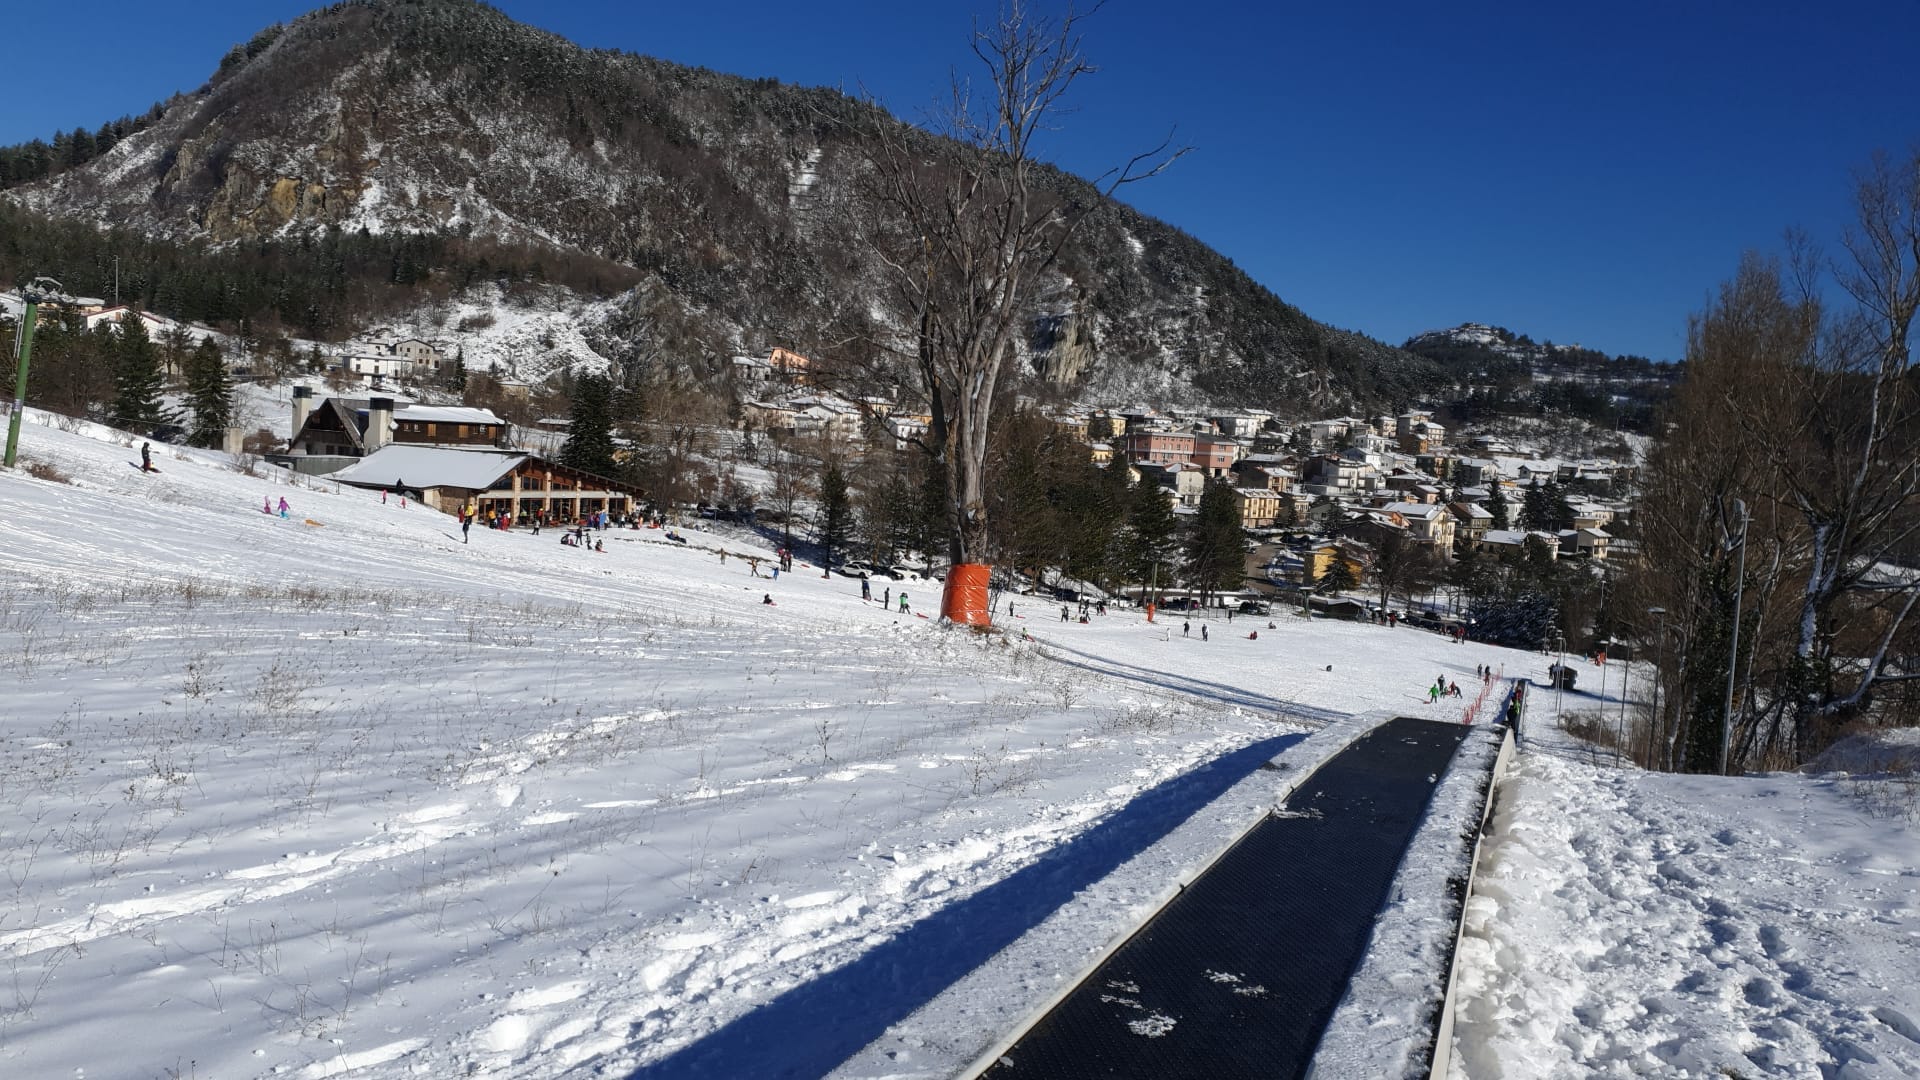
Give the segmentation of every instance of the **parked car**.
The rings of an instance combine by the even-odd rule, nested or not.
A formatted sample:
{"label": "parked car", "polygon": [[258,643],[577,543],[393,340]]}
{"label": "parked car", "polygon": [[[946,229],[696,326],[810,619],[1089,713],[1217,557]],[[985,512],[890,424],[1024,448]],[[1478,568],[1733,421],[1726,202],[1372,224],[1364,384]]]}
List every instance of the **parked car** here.
{"label": "parked car", "polygon": [[1270,605],[1266,603],[1248,600],[1243,600],[1238,605],[1237,611],[1242,614],[1257,615],[1271,615]]}

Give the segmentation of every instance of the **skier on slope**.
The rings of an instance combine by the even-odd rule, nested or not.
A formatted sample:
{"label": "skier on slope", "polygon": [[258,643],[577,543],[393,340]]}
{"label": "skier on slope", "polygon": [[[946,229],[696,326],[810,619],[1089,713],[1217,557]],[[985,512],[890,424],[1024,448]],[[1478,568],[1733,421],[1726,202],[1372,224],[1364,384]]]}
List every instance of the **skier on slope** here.
{"label": "skier on slope", "polygon": [[141,468],[143,472],[149,472],[153,471],[151,459],[150,443],[143,442],[141,448]]}

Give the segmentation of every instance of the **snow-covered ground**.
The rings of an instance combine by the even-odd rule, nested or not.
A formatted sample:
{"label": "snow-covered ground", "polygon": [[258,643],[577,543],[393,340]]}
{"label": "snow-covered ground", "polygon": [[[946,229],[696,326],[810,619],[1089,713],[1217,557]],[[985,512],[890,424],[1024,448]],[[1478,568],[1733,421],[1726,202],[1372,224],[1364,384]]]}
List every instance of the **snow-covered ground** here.
{"label": "snow-covered ground", "polygon": [[[849,1024],[876,1037],[843,1076],[947,1076],[1079,970],[1346,738],[1386,714],[1456,716],[1416,695],[1438,673],[1467,682],[1479,662],[1535,674],[1546,659],[1369,625],[1273,620],[1147,625],[1136,613],[1061,623],[1057,605],[1017,598],[1008,634],[980,637],[861,601],[856,582],[807,570],[756,578],[742,558],[750,541],[689,531],[685,548],[648,531],[607,533],[604,555],[558,545],[556,536],[476,531],[465,545],[448,516],[270,470],[246,476],[218,453],[163,448],[150,475],[123,435],[30,413],[22,449],[40,477],[0,472],[0,967],[0,1076],[613,1076],[661,1062],[751,1013],[793,1075],[818,1075],[838,1063]],[[1500,837],[1572,807],[1579,830],[1620,844],[1564,840],[1552,859],[1496,842],[1485,879],[1530,903],[1475,907],[1486,962],[1460,1043],[1473,1075],[1523,1076],[1558,1067],[1547,1051],[1651,1039],[1657,1025],[1631,1013],[1656,998],[1675,1034],[1732,1043],[1766,995],[1734,981],[1730,998],[1668,985],[1608,1010],[1627,975],[1554,959],[1667,917],[1684,868],[1700,897],[1756,889],[1743,860],[1702,856],[1722,827],[1755,846],[1747,828],[1700,821],[1687,784],[1536,754],[1504,804]],[[1855,838],[1767,853],[1763,868],[1797,904],[1694,947],[1757,968],[1785,943],[1800,968],[1773,976],[1783,1061],[1898,1060],[1897,1017],[1920,1015],[1911,985],[1915,878],[1910,831],[1832,794],[1830,779],[1732,781],[1788,807],[1823,798],[1815,822]],[[1392,966],[1431,942],[1383,930],[1336,1030],[1403,1034],[1409,1012]],[[1418,860],[1395,900],[1412,922],[1432,917],[1404,891],[1445,868]],[[876,583],[921,610],[936,601],[937,582]],[[1540,1010],[1533,1026],[1500,1028],[1522,997]],[[1607,873],[1606,906],[1569,886]],[[1677,967],[1650,957],[1634,969],[1655,982]],[[1677,929],[1652,943],[1677,954],[1691,941]],[[1809,986],[1829,1000],[1826,1019],[1808,1015]],[[1832,857],[1873,840],[1887,856]],[[288,518],[259,512],[286,496]]]}
{"label": "snow-covered ground", "polygon": [[[1920,846],[1908,805],[1881,797],[1889,783],[1832,773],[1728,778],[1653,774],[1617,767],[1551,725],[1553,695],[1541,690],[1532,708],[1537,734],[1501,796],[1466,918],[1453,1076],[1466,1078],[1711,1077],[1899,1078],[1920,1076]],[[1913,739],[1881,737],[1839,749],[1835,762],[1884,764]]]}

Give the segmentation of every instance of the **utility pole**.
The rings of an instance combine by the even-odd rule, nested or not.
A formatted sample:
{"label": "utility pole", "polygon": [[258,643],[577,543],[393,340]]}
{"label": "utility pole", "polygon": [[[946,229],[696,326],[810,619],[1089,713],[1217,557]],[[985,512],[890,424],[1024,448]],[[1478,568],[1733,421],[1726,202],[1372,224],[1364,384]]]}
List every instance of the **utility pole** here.
{"label": "utility pole", "polygon": [[21,323],[17,331],[15,347],[17,366],[15,393],[13,397],[4,456],[4,467],[15,467],[20,429],[24,411],[24,398],[27,390],[32,341],[37,317],[37,307],[44,302],[69,300],[58,281],[42,276],[35,279],[21,290],[24,307]]}

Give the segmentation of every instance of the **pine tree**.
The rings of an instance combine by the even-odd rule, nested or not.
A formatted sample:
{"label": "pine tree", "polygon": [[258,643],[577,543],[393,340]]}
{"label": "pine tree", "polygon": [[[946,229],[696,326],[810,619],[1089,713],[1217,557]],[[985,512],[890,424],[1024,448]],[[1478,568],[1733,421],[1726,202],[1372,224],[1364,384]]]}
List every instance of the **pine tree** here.
{"label": "pine tree", "polygon": [[226,429],[233,421],[232,387],[220,348],[210,336],[203,339],[189,357],[186,367],[188,402],[193,414],[193,429],[190,439],[192,445],[210,448],[221,447]]}
{"label": "pine tree", "polygon": [[573,389],[568,438],[559,453],[561,464],[603,476],[611,476],[615,470],[615,442],[612,431],[612,385],[604,376],[588,375],[577,380]]}
{"label": "pine tree", "polygon": [[1167,562],[1177,524],[1169,494],[1144,473],[1133,493],[1122,557],[1122,571],[1125,579],[1144,585],[1158,577],[1163,579],[1167,576],[1163,570],[1156,573],[1156,567]]}
{"label": "pine tree", "polygon": [[838,464],[830,464],[821,480],[821,519],[819,537],[823,550],[823,569],[830,572],[836,552],[843,550],[847,544],[853,525],[847,482]]}
{"label": "pine tree", "polygon": [[1223,481],[1209,480],[1202,494],[1195,526],[1189,535],[1185,547],[1185,570],[1189,584],[1200,589],[1204,605],[1218,589],[1239,587],[1245,576],[1245,549],[1240,511],[1232,488]]}
{"label": "pine tree", "polygon": [[1491,528],[1501,530],[1510,529],[1509,508],[1501,483],[1496,477],[1490,484],[1491,490],[1485,506],[1491,516]]}
{"label": "pine tree", "polygon": [[1556,482],[1530,485],[1525,495],[1522,511],[1523,525],[1529,529],[1549,531],[1560,531],[1571,527],[1573,514],[1562,486]]}
{"label": "pine tree", "polygon": [[1359,581],[1343,554],[1335,553],[1327,570],[1315,585],[1314,590],[1331,594],[1337,594],[1354,590],[1359,587]]}
{"label": "pine tree", "polygon": [[110,423],[128,430],[147,429],[166,422],[168,418],[159,401],[162,382],[158,353],[141,319],[129,310],[119,320],[119,335],[115,347],[115,392]]}

